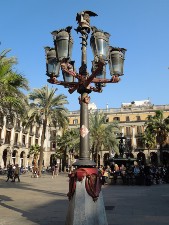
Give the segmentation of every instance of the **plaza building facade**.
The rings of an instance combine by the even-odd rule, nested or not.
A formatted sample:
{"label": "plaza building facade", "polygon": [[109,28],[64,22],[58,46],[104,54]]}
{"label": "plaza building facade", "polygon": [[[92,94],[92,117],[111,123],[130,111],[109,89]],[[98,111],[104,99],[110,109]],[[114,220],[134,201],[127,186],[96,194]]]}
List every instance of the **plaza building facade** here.
{"label": "plaza building facade", "polygon": [[[40,147],[42,131],[42,126],[38,127],[36,123],[30,126],[29,128],[25,129],[22,125],[20,119],[16,118],[12,118],[1,114],[0,117],[0,164],[1,168],[5,168],[9,164],[18,164],[20,168],[22,166],[26,168],[31,167],[32,167],[33,159],[33,155],[29,155],[30,147],[32,146],[39,145]],[[55,128],[49,127],[48,128],[46,132],[46,139],[44,145],[44,160],[43,165],[46,167],[50,165],[56,150],[56,135],[60,133],[62,131]]]}
{"label": "plaza building facade", "polygon": [[[125,140],[127,147],[134,157],[134,158],[138,158],[138,154],[143,153],[146,161],[148,162],[151,156],[160,162],[159,151],[159,144],[154,148],[149,150],[145,148],[145,145],[143,141],[143,136],[145,128],[146,128],[145,123],[149,115],[153,116],[157,110],[163,110],[164,119],[169,116],[169,105],[154,105],[148,100],[144,100],[142,101],[134,101],[130,103],[122,103],[120,108],[109,108],[107,104],[106,109],[101,109],[89,108],[90,113],[98,112],[102,113],[106,116],[106,120],[107,124],[116,121],[118,122],[121,132]],[[71,111],[69,117],[69,123],[70,127],[76,127],[80,126],[80,111]],[[110,155],[108,151],[102,149],[99,154],[100,164],[104,164]],[[169,164],[169,147],[167,144],[163,150],[164,157]],[[169,144],[169,139],[168,142]]]}
{"label": "plaza building facade", "polygon": [[[132,154],[136,159],[140,152],[144,153],[146,160],[151,155],[155,156],[159,159],[159,145],[149,151],[145,148],[142,137],[144,133],[145,127],[145,123],[149,115],[153,116],[156,110],[163,110],[164,119],[169,116],[169,105],[152,105],[148,99],[143,101],[137,101],[130,103],[122,103],[121,108],[109,108],[107,104],[106,109],[98,109],[90,103],[89,109],[89,113],[95,113],[96,111],[105,114],[107,124],[117,120],[121,131],[121,132],[125,138],[125,143]],[[24,167],[32,166],[33,156],[29,154],[30,147],[36,144],[40,145],[41,141],[42,129],[41,125],[39,128],[36,123],[27,129],[23,128],[21,121],[17,118],[13,120],[7,116],[0,115],[0,165],[2,168],[7,167],[8,164],[18,164]],[[57,129],[53,127],[48,127],[46,134],[46,139],[44,145],[44,167],[51,166],[54,160],[61,164],[62,162],[61,160],[55,158],[55,153],[57,150],[57,146],[56,141],[57,135],[62,135],[62,130],[58,127]],[[76,128],[80,127],[80,110],[76,111],[70,111],[68,116],[69,120],[69,128]],[[107,160],[110,156],[110,152],[106,151],[106,149],[102,149],[99,153],[100,164],[104,164],[105,160]],[[166,145],[163,150],[166,160],[169,160],[169,145]],[[68,160],[70,159],[70,156],[67,156]]]}

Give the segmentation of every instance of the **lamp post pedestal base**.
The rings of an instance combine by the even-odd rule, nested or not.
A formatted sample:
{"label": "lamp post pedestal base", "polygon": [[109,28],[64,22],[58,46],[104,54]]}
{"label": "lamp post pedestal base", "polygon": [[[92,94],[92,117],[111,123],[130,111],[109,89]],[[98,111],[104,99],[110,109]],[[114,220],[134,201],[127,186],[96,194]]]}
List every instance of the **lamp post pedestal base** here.
{"label": "lamp post pedestal base", "polygon": [[108,225],[107,220],[104,204],[102,193],[101,190],[98,197],[98,198],[94,200],[88,193],[86,189],[86,177],[85,177],[80,181],[76,181],[75,185],[76,187],[75,191],[69,203],[66,221],[65,225]]}

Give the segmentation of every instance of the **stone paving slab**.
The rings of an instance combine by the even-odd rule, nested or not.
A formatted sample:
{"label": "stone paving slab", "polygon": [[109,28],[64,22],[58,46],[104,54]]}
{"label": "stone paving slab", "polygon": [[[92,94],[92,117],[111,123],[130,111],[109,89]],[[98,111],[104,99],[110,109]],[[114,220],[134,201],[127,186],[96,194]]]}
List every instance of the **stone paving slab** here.
{"label": "stone paving slab", "polygon": [[[67,174],[62,174],[53,179],[51,175],[46,174],[41,178],[31,178],[31,174],[21,175],[21,182],[5,182],[6,176],[0,176],[0,225],[64,225],[67,212],[68,204],[67,193],[69,184]],[[106,185],[102,187],[102,191],[104,199],[107,217],[109,225],[169,225],[169,184],[161,184],[163,185],[143,186],[134,186],[112,185]]]}

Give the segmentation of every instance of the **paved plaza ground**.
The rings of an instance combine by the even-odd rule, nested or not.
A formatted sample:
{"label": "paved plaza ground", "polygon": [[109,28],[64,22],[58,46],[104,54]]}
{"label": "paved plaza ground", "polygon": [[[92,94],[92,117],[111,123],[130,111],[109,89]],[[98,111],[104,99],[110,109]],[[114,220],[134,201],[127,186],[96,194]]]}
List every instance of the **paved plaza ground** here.
{"label": "paved plaza ground", "polygon": [[[21,182],[5,182],[6,177],[1,175],[0,178],[0,225],[64,225],[68,204],[67,194],[68,190],[68,178],[66,174],[62,174],[53,179],[50,174],[46,174],[41,178],[31,178],[31,174],[21,175]],[[102,187],[103,194],[108,222],[109,225],[169,225],[169,184],[159,184],[161,185],[145,186],[134,186],[112,185],[106,185]]]}

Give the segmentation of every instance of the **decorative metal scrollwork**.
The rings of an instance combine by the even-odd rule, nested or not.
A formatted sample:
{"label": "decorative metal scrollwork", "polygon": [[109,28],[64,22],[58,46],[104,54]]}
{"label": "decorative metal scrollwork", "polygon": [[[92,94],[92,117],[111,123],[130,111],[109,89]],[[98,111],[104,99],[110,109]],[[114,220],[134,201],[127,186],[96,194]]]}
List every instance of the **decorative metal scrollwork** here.
{"label": "decorative metal scrollwork", "polygon": [[69,183],[69,191],[67,195],[70,201],[73,196],[75,192],[76,188],[76,182],[78,181],[82,181],[85,177],[85,187],[87,192],[93,199],[93,201],[96,201],[98,199],[100,191],[101,191],[101,175],[96,168],[79,168],[69,175],[70,180]]}

